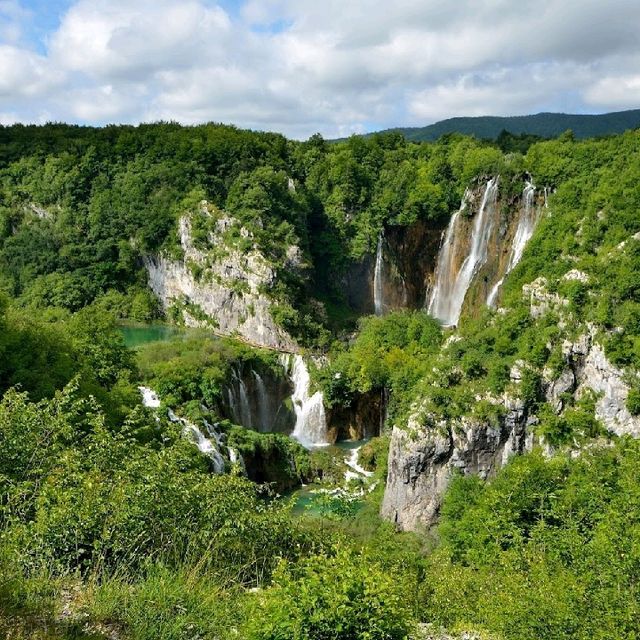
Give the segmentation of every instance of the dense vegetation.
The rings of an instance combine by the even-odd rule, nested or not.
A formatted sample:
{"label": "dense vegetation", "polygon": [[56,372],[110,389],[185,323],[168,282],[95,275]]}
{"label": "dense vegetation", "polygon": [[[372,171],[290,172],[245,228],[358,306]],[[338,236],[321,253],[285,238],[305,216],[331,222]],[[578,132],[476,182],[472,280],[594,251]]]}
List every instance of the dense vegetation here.
{"label": "dense vegetation", "polygon": [[[9,637],[312,640],[400,640],[424,622],[506,639],[563,638],[634,638],[640,635],[637,586],[640,569],[640,451],[637,441],[620,439],[593,446],[605,430],[594,417],[595,397],[565,398],[563,413],[551,412],[542,392],[541,377],[563,369],[563,342],[590,329],[629,378],[629,411],[640,413],[640,225],[640,136],[636,133],[579,143],[570,133],[549,141],[506,135],[495,144],[451,134],[434,144],[414,144],[393,133],[328,145],[318,135],[305,142],[211,125],[190,128],[162,124],[137,127],[0,127],[0,630]],[[290,502],[275,497],[274,490],[319,477],[334,481],[343,474],[326,450],[310,454],[285,436],[247,431],[220,418],[221,392],[235,365],[278,370],[275,354],[196,333],[131,352],[117,333],[116,319],[151,320],[161,313],[147,287],[140,257],[151,252],[176,252],[176,221],[203,199],[234,214],[279,273],[271,292],[285,323],[328,356],[328,364],[313,373],[330,406],[347,406],[370,391],[390,393],[388,424],[404,425],[416,412],[423,426],[470,416],[499,424],[502,394],[518,394],[538,417],[533,429],[557,450],[551,458],[536,450],[513,460],[488,483],[462,476],[451,484],[436,535],[401,535],[377,518],[387,465],[387,435],[363,447],[359,462],[376,474],[360,509],[330,493],[319,516],[293,517]],[[355,334],[343,340],[352,320],[341,281],[347,267],[373,251],[380,229],[423,221],[444,223],[472,181],[500,173],[503,201],[517,197],[528,172],[554,195],[521,263],[506,280],[499,313],[485,309],[466,316],[454,336],[420,310],[360,319]],[[181,435],[182,425],[165,417],[167,408],[198,425],[210,420],[267,482],[251,483],[238,465],[228,464],[224,474],[212,475],[211,461]],[[534,319],[521,286],[539,278],[558,305]],[[160,392],[161,411],[142,408],[136,386],[144,382]],[[304,267],[294,273],[286,263],[289,244],[301,246]],[[206,237],[206,220],[198,221],[195,236]],[[517,386],[510,374],[515,365],[521,373]],[[571,269],[586,277],[565,279]],[[569,452],[588,443],[578,458]],[[247,242],[239,233],[228,242]]]}

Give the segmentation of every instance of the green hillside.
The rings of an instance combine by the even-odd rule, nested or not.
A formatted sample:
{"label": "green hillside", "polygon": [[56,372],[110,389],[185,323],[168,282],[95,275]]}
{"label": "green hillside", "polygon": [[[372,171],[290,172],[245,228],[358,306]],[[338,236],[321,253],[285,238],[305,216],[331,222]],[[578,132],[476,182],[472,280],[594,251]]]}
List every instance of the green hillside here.
{"label": "green hillside", "polygon": [[640,109],[593,115],[554,113],[541,113],[533,115],[504,117],[490,116],[449,118],[424,127],[397,128],[392,130],[402,133],[409,141],[434,141],[443,135],[450,133],[459,133],[487,139],[495,139],[504,130],[516,135],[526,134],[549,138],[557,136],[568,129],[572,130],[577,138],[588,138],[621,133],[640,126]]}

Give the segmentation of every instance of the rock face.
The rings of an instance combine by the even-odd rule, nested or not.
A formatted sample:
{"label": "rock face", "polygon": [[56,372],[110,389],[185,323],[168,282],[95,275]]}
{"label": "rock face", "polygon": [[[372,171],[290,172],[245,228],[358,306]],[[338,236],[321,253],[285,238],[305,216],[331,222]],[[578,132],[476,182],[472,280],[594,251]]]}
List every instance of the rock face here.
{"label": "rock face", "polygon": [[[514,454],[530,450],[536,440],[530,427],[537,420],[522,401],[505,396],[491,402],[502,405],[504,413],[497,423],[466,417],[458,421],[431,426],[432,420],[416,411],[406,429],[393,428],[390,448],[388,479],[381,514],[395,523],[400,529],[411,530],[428,527],[435,523],[444,493],[454,472],[477,475],[484,479],[488,478]],[[632,416],[625,405],[629,391],[623,372],[608,361],[602,347],[595,342],[595,329],[591,329],[573,341],[566,340],[563,344],[565,367],[555,378],[545,371],[544,380],[546,400],[558,415],[564,410],[565,394],[571,394],[576,400],[590,392],[596,393],[595,416],[612,435],[640,437],[640,417]],[[542,289],[536,289],[541,295],[532,296],[532,310],[536,314],[549,304],[558,306],[558,300],[549,301]],[[517,384],[521,380],[524,363],[518,362],[511,371],[511,381]],[[550,449],[539,440],[548,454]]]}
{"label": "rock face", "polygon": [[[382,262],[380,271],[382,300],[382,309],[384,313],[400,309],[419,309],[424,306],[426,294],[431,286],[442,232],[442,225],[424,221],[418,221],[412,225],[387,228],[381,242]],[[375,309],[374,298],[376,255],[370,255],[351,265],[342,283],[349,306],[358,312],[364,314],[373,314]]]}
{"label": "rock face", "polygon": [[[567,366],[558,379],[552,382],[549,388],[556,390],[558,383],[565,392],[573,392],[577,398],[590,391],[595,392],[597,399],[595,407],[595,416],[609,432],[618,436],[629,435],[633,437],[640,437],[640,417],[631,415],[626,406],[629,389],[624,377],[624,373],[608,360],[602,347],[594,341],[594,332],[591,328],[590,333],[584,334],[575,341],[564,341],[563,352]],[[546,395],[549,399],[549,390]]]}
{"label": "rock face", "polygon": [[[149,286],[159,298],[165,310],[177,305],[186,324],[190,326],[209,326],[221,335],[238,335],[253,344],[285,351],[296,351],[297,346],[291,337],[274,323],[271,311],[271,300],[263,293],[274,283],[275,273],[261,253],[254,248],[244,252],[227,247],[223,235],[235,222],[230,216],[219,215],[215,223],[214,231],[209,234],[206,251],[194,246],[190,216],[186,215],[179,220],[180,244],[184,255],[180,261],[166,256],[147,256],[144,261],[148,274]],[[201,214],[211,216],[207,203],[202,202]],[[240,234],[248,238],[248,231],[241,229]],[[292,247],[292,255],[297,254]]]}
{"label": "rock face", "polygon": [[386,396],[384,392],[370,392],[357,396],[349,407],[334,407],[328,410],[327,415],[329,440],[333,442],[340,440],[358,440],[378,436],[382,429],[385,417]]}
{"label": "rock face", "polygon": [[531,447],[532,443],[526,432],[527,410],[522,402],[505,398],[506,413],[497,424],[477,419],[465,418],[450,424],[443,423],[427,427],[420,425],[419,410],[411,420],[407,431],[394,427],[391,439],[387,483],[381,512],[382,516],[394,522],[400,530],[413,530],[430,527],[436,521],[443,496],[453,473],[476,474],[485,479],[491,475],[514,454]]}

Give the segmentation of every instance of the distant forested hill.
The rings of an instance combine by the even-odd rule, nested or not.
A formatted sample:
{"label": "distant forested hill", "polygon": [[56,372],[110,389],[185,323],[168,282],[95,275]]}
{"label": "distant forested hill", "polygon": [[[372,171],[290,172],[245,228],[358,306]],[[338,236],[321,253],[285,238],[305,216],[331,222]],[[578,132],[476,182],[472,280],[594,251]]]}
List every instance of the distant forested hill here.
{"label": "distant forested hill", "polygon": [[557,113],[541,113],[533,115],[506,117],[489,116],[475,117],[459,117],[451,118],[423,127],[396,128],[392,130],[399,132],[412,141],[434,141],[445,134],[454,132],[486,139],[495,139],[504,130],[516,135],[527,134],[548,138],[554,137],[571,128],[577,138],[587,138],[620,133],[640,127],[640,109],[596,115],[584,115]]}

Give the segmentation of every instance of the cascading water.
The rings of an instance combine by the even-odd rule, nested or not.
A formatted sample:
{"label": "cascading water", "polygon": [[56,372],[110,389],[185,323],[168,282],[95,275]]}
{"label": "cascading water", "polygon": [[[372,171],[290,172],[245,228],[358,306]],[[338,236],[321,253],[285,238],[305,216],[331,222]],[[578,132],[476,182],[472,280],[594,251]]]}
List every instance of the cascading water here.
{"label": "cascading water", "polygon": [[232,371],[232,377],[231,382],[226,390],[227,402],[228,402],[230,415],[234,422],[248,428],[252,428],[253,424],[251,407],[247,387],[240,373],[234,368]]}
{"label": "cascading water", "polygon": [[373,285],[374,293],[374,305],[375,315],[379,316],[383,314],[383,277],[382,273],[383,269],[383,236],[381,231],[378,238],[374,274],[374,281]]}
{"label": "cascading water", "polygon": [[[196,445],[200,451],[208,457],[211,461],[214,473],[219,474],[224,473],[225,464],[224,460],[218,448],[220,445],[219,437],[215,437],[216,445],[208,438],[204,434],[196,425],[177,415],[170,408],[167,413],[169,420],[175,423],[182,424],[182,434]],[[210,426],[206,427],[210,430]]]}
{"label": "cascading water", "polygon": [[[322,392],[318,391],[310,396],[310,377],[308,369],[302,356],[295,354],[293,358],[293,365],[291,369],[291,375],[294,391],[291,397],[296,417],[295,427],[292,436],[298,440],[304,447],[310,447],[327,444],[327,425]],[[289,365],[285,368],[288,372]]]}
{"label": "cascading water", "polygon": [[250,404],[246,384],[240,375],[236,378],[239,390],[240,404],[240,410],[241,424],[248,428],[252,428],[252,417]]}
{"label": "cascading water", "polygon": [[262,378],[259,373],[252,369],[252,374],[255,380],[257,394],[259,418],[260,422],[259,429],[261,431],[269,431],[271,428],[271,423],[269,405],[269,396],[267,392],[266,386]]}
{"label": "cascading water", "polygon": [[144,407],[155,409],[160,407],[160,400],[155,391],[147,387],[139,386],[138,388],[142,396],[142,402]]}
{"label": "cascading water", "polygon": [[523,206],[514,237],[508,263],[504,274],[492,289],[487,298],[487,306],[494,307],[500,287],[502,286],[505,277],[515,268],[521,259],[526,245],[532,236],[538,221],[539,216],[539,212],[534,205],[534,201],[536,188],[531,182],[527,181],[523,193]]}
{"label": "cascading water", "polygon": [[436,282],[428,307],[428,312],[447,326],[455,325],[459,318],[466,294],[474,276],[487,259],[489,238],[493,227],[498,188],[498,177],[489,180],[485,188],[480,208],[474,220],[469,251],[457,273],[455,273],[460,217],[467,205],[468,193],[464,197],[461,207],[453,216],[446,231],[444,241],[440,251],[436,268]]}
{"label": "cascading water", "polygon": [[362,447],[362,445],[350,449],[350,455],[344,459],[345,463],[349,468],[345,473],[345,480],[348,481],[354,479],[371,478],[374,472],[368,471],[361,466],[358,461],[359,457],[359,452]]}

